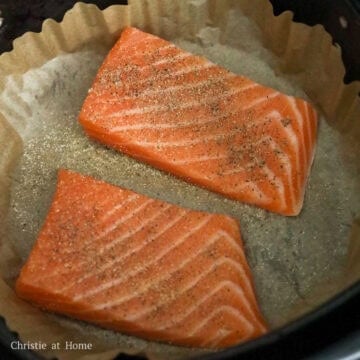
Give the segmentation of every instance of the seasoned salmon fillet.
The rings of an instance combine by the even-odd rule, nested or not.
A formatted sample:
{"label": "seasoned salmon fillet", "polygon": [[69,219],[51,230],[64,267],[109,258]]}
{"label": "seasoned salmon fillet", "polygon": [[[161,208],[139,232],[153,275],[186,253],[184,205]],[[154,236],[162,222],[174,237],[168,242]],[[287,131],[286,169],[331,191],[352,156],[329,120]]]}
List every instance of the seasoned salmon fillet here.
{"label": "seasoned salmon fillet", "polygon": [[19,296],[44,309],[94,323],[107,328],[149,339],[193,347],[222,348],[257,337],[266,332],[266,327],[255,297],[251,274],[244,252],[237,222],[228,216],[189,210],[157,200],[66,170],[60,170],[55,196],[45,222],[31,253],[16,282],[16,291]]}
{"label": "seasoned salmon fillet", "polygon": [[81,110],[79,121],[89,136],[128,155],[230,198],[246,202],[277,213],[291,216],[299,214],[302,207],[306,183],[313,160],[317,128],[317,116],[312,106],[304,100],[292,97],[256,83],[248,78],[234,74],[202,57],[193,55],[158,37],[127,26],[101,66]]}

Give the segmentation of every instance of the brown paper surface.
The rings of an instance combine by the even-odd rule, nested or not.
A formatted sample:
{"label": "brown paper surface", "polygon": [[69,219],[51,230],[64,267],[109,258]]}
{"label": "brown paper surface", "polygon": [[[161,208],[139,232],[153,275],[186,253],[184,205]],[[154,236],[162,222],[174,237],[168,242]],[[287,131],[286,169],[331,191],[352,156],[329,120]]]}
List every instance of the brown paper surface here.
{"label": "brown paper surface", "polygon": [[[0,312],[11,329],[18,332],[23,341],[52,343],[61,342],[62,349],[42,352],[48,357],[56,356],[62,359],[112,359],[117,352],[141,353],[155,359],[172,359],[188,357],[204,351],[149,342],[101,329],[95,326],[45,313],[18,299],[13,291],[14,280],[28,255],[47,212],[55,188],[56,170],[62,166],[150,196],[192,208],[227,213],[239,220],[261,307],[272,328],[278,327],[310,310],[360,278],[360,223],[353,220],[360,215],[360,119],[359,82],[343,85],[344,68],[341,62],[340,50],[332,45],[331,39],[321,26],[310,27],[292,22],[289,11],[274,18],[270,3],[265,0],[231,1],[190,0],[179,2],[168,0],[131,0],[129,6],[112,6],[101,12],[93,5],[78,4],[66,14],[62,23],[46,20],[40,34],[28,33],[15,41],[14,50],[0,57],[0,232],[1,239],[0,266]],[[88,140],[75,120],[98,67],[123,28],[130,24],[170,40],[187,50],[200,54],[233,71],[289,94],[310,99],[322,113],[316,156],[307,188],[304,209],[298,218],[287,218],[230,200],[191,185]],[[93,350],[84,352],[64,350],[65,341],[93,344]]]}

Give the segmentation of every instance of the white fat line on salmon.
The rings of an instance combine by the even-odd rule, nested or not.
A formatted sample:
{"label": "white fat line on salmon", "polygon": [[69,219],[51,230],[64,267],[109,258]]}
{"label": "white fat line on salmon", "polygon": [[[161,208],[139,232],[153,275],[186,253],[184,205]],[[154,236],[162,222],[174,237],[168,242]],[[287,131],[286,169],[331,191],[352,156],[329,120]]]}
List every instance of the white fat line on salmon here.
{"label": "white fat line on salmon", "polygon": [[[264,193],[258,186],[255,182],[250,181],[248,182],[238,183],[235,187],[237,192],[244,191],[245,188],[249,191],[246,195],[259,202],[263,204],[267,204],[271,203],[271,198]],[[236,175],[235,171],[232,171],[230,175],[230,173],[226,174],[226,175],[227,176]],[[237,172],[240,173],[244,171],[238,170]],[[220,175],[218,176],[220,177],[225,176],[225,175]],[[245,169],[244,172],[248,172]]]}
{"label": "white fat line on salmon", "polygon": [[181,60],[193,56],[189,53],[184,52],[171,56],[167,56],[167,57],[149,64],[144,66],[140,68],[140,70],[144,70],[148,67],[150,67],[167,64],[167,63],[171,63],[175,60]]}
{"label": "white fat line on salmon", "polygon": [[105,221],[113,215],[117,210],[121,209],[123,210],[125,206],[126,205],[134,200],[140,199],[140,196],[135,194],[129,196],[123,201],[118,204],[101,216],[100,220],[103,221]]}
{"label": "white fat line on salmon", "polygon": [[[206,248],[200,248],[194,253],[183,261],[177,267],[173,269],[169,272],[154,279],[151,283],[147,283],[146,285],[141,287],[136,293],[124,296],[102,306],[101,309],[105,307],[112,307],[117,306],[124,302],[128,301],[135,297],[145,293],[149,291],[154,285],[158,284],[162,281],[170,279],[173,274],[183,268],[189,263],[195,259],[202,253],[210,246],[220,238],[219,236],[215,239],[212,238],[205,243]],[[223,265],[228,265],[238,271],[239,276],[243,281],[246,289],[250,297],[255,301],[256,301],[251,284],[245,269],[241,262],[236,262],[230,259],[222,257],[214,262],[215,265],[208,268],[208,271],[203,272],[200,276],[201,279],[206,279],[206,275],[212,271],[215,267],[219,267]],[[116,285],[122,282],[131,276],[135,275],[142,271],[140,270],[133,272],[123,280],[119,281],[121,282],[116,281]],[[145,265],[147,266],[154,264],[156,261],[153,261]]]}
{"label": "white fat line on salmon", "polygon": [[140,81],[134,81],[134,86],[146,83],[161,81],[162,81],[169,78],[173,78],[177,76],[181,76],[186,75],[208,69],[217,67],[218,66],[212,63],[206,63],[201,65],[193,66],[195,65],[190,66],[186,66],[183,68],[171,73],[168,73],[164,74],[160,73],[159,76],[148,77]]}
{"label": "white fat line on salmon", "polygon": [[[186,75],[200,71],[205,70],[212,68],[217,68],[217,65],[213,63],[209,62],[204,62],[206,63],[198,63],[194,65],[186,66],[183,68],[175,71],[165,76],[161,76],[160,79],[162,80],[165,78],[173,77],[181,75]],[[156,79],[155,77],[154,80]]]}
{"label": "white fat line on salmon", "polygon": [[239,310],[227,305],[224,305],[214,310],[204,319],[199,323],[198,324],[194,324],[193,328],[189,331],[188,332],[188,337],[191,337],[200,332],[212,319],[217,317],[220,314],[225,315],[223,314],[227,314],[229,315],[233,318],[238,320],[238,321],[247,329],[245,330],[251,334],[255,331],[253,324],[248,321]]}
{"label": "white fat line on salmon", "polygon": [[[159,52],[165,50],[171,49],[175,49],[179,51],[182,51],[173,44],[163,44],[165,45],[156,48],[156,51]],[[139,55],[142,57],[144,57],[144,49],[141,49],[141,50],[133,52],[130,53],[131,58],[133,58]],[[123,52],[124,48],[130,47],[134,47],[131,45],[133,44],[126,46],[122,45],[121,49]],[[149,54],[154,52],[152,48],[148,50],[147,49],[146,53]],[[138,47],[138,42],[136,45],[137,49]],[[162,54],[158,54],[158,56],[162,56]],[[129,61],[131,61],[130,59]]]}
{"label": "white fat line on salmon", "polygon": [[[115,239],[111,243],[107,244],[101,249],[102,253],[107,252],[111,249],[118,245],[131,236],[139,232],[144,229],[144,227],[166,212],[173,205],[168,205],[162,209],[149,218],[145,219],[140,225],[132,229],[120,237]],[[105,264],[101,267],[97,268],[95,272],[91,272],[76,280],[75,283],[69,285],[62,288],[62,291],[67,290],[73,287],[78,285],[88,279],[101,273],[110,268],[116,264],[120,263],[127,258],[132,254],[141,249],[147,245],[148,244],[142,245],[118,257],[114,260]],[[180,220],[177,219],[167,224],[166,230],[159,232],[148,238],[147,237],[147,242],[158,237],[159,236],[175,223]],[[83,262],[78,265],[84,264],[86,262]],[[183,214],[179,217],[182,218]],[[67,273],[61,273],[66,274]]]}
{"label": "white fat line on salmon", "polygon": [[[210,345],[211,346],[214,348],[228,335],[220,334],[217,340],[217,341],[212,340],[215,339],[213,337]],[[247,335],[241,337],[241,342],[245,342],[251,338],[255,331],[254,329],[254,331]],[[204,340],[201,345],[202,347],[206,347],[207,340]],[[229,333],[237,333],[238,329],[236,327],[234,330]],[[224,332],[225,334],[227,333],[225,332]]]}
{"label": "white fat line on salmon", "polygon": [[[270,119],[275,121],[279,126],[287,135],[288,138],[294,147],[296,155],[298,151],[297,144],[297,138],[292,128],[284,128],[281,122],[281,116],[277,111],[272,111],[266,116],[257,119],[251,122],[251,125],[257,125],[266,124]],[[204,137],[193,140],[174,142],[163,142],[156,145],[165,146],[171,145],[176,146],[181,146],[192,145],[202,143],[207,140],[214,140],[235,134],[239,131],[236,129],[231,132],[224,134],[211,135],[207,137]],[[257,195],[257,200],[260,200],[264,203],[269,202],[270,198],[261,191],[256,184],[252,182],[253,183],[244,184],[243,187],[254,188],[253,196]],[[249,171],[244,167],[239,167],[235,169],[222,172],[221,176],[226,175],[224,176]],[[205,161],[206,157],[198,159],[172,161],[173,164],[184,164],[197,162],[197,160],[201,161]],[[285,200],[284,187],[283,183],[279,184],[279,194],[281,194],[283,205]],[[228,157],[224,155],[221,155],[211,158],[215,160]],[[292,201],[294,205],[293,187],[290,180],[289,181],[290,189],[292,189]],[[256,166],[256,162],[245,164],[248,166]],[[260,143],[266,139],[262,138],[256,143]],[[144,142],[135,142],[139,145],[144,145]]]}
{"label": "white fat line on salmon", "polygon": [[[149,204],[155,202],[154,200],[150,199],[146,201],[143,204],[138,207],[134,209],[129,209],[127,212],[128,214],[117,221],[112,223],[112,225],[106,228],[98,237],[94,238],[92,238],[84,243],[84,246],[88,245],[96,241],[102,240],[103,238],[114,230],[117,230],[119,226],[120,225],[126,221],[130,219],[136,214],[139,212]],[[56,270],[56,271],[41,275],[42,280],[43,279],[48,278],[55,276],[59,274],[58,270]],[[101,255],[104,250],[102,247],[99,252]],[[81,262],[77,264],[81,265],[85,263],[85,261]],[[64,274],[65,274],[69,271],[65,271]],[[68,288],[67,286],[63,289]],[[134,201],[134,195],[133,197],[132,201],[133,199]]]}
{"label": "white fat line on salmon", "polygon": [[[197,72],[214,68],[218,68],[218,66],[217,65],[210,62],[208,62],[204,64],[200,64],[189,66],[185,66],[182,68],[174,72],[169,73],[165,73],[159,72],[156,76],[148,77],[145,78],[141,80],[138,79],[138,76],[132,83],[133,86],[136,86],[141,85],[147,83],[155,83],[159,81],[163,81],[167,79],[176,77],[177,76],[182,76]],[[100,100],[99,104],[106,103],[101,101]],[[126,76],[126,72],[123,68],[123,70]]]}
{"label": "white fat line on salmon", "polygon": [[[283,129],[287,136],[287,140],[289,141],[293,148],[295,156],[296,170],[293,171],[293,176],[296,180],[296,187],[298,191],[301,191],[303,184],[300,178],[301,171],[300,156],[300,151],[298,137],[291,126],[284,127],[281,123],[281,119],[282,117],[280,113],[278,113],[279,115],[278,123],[278,127]],[[306,167],[305,165],[304,170],[305,172]]]}
{"label": "white fat line on salmon", "polygon": [[[217,155],[219,156],[207,157],[202,157],[195,159],[189,159],[174,161],[171,162],[174,164],[187,164],[199,162],[209,160],[216,160],[225,159],[229,156],[225,155]],[[243,185],[244,189],[246,187],[253,188],[257,194],[257,200],[260,200],[264,203],[269,202],[270,198],[262,192],[254,182]],[[256,166],[256,162],[251,162],[242,167],[238,167],[235,169],[225,171],[221,173],[221,176],[232,175],[244,172],[248,172],[247,166]],[[253,121],[252,124],[264,124],[271,118],[277,122],[283,127],[280,123],[280,114],[272,112],[265,120],[261,118],[256,121]],[[281,181],[272,177],[272,178],[277,184],[279,188],[279,194],[281,194],[282,200],[283,205],[285,206],[285,202],[284,185]],[[211,135],[210,137],[197,139],[193,141],[191,139],[191,144],[198,143],[203,143],[205,139],[208,140],[212,140],[215,138],[222,137],[222,135]],[[288,138],[295,138],[296,136],[291,129],[283,129],[287,134]],[[291,191],[292,203],[294,203],[293,185],[292,187],[291,182],[289,178],[289,183]],[[267,139],[263,137],[258,142],[253,145],[256,145]],[[236,130],[230,133],[224,135],[228,135],[239,132]],[[267,138],[270,140],[274,142],[273,138]],[[265,172],[265,169],[259,169],[263,172]],[[187,142],[186,145],[190,145],[190,142]],[[296,145],[295,147],[295,153],[297,150]],[[267,172],[271,171],[268,167]],[[181,145],[185,144],[181,141]],[[165,145],[162,142],[161,145]],[[136,143],[140,144],[139,142]]]}
{"label": "white fat line on salmon", "polygon": [[222,155],[218,155],[210,156],[210,155],[198,157],[199,158],[194,158],[182,160],[176,160],[171,162],[172,164],[181,165],[187,165],[201,162],[217,160],[227,159],[229,158],[228,154],[224,154]]}
{"label": "white fat line on salmon", "polygon": [[175,141],[134,141],[133,144],[149,147],[183,147],[191,145],[202,144],[207,141],[215,140],[219,140],[239,133],[239,130],[235,128],[235,129],[227,132],[223,132],[219,134],[212,134],[207,136],[199,137],[195,139]]}
{"label": "white fat line on salmon", "polygon": [[263,327],[257,318],[242,288],[230,280],[225,280],[220,283],[214,288],[199,300],[188,308],[178,316],[172,317],[166,322],[157,327],[157,330],[166,330],[178,325],[188,318],[192,314],[206,302],[222,290],[228,289],[232,293],[226,293],[229,297],[233,295],[238,298],[241,303],[246,309],[248,313],[248,317],[244,312],[243,316],[249,320],[254,322],[261,327]]}
{"label": "white fat line on salmon", "polygon": [[[159,330],[166,330],[182,322],[198,309],[203,304],[217,293],[226,288],[230,289],[241,302],[247,311],[248,319],[253,321],[260,326],[262,326],[257,318],[256,313],[252,306],[252,304],[249,300],[241,287],[230,280],[223,280],[214,288],[209,292],[204,292],[204,296],[190,306],[183,312],[177,316],[173,317],[156,328]],[[157,309],[165,305],[168,305],[178,300],[188,291],[194,289],[198,283],[220,266],[229,264],[233,267],[233,263],[229,262],[227,258],[221,258],[216,261],[205,273],[199,276],[184,288],[177,294],[178,296],[170,301],[157,303],[156,305],[146,309],[143,311],[134,315],[127,316],[126,319],[131,321],[138,320],[146,316]],[[254,300],[253,296],[250,300]]]}
{"label": "white fat line on salmon", "polygon": [[[216,348],[220,342],[229,335],[233,333],[237,333],[238,329],[236,328],[231,331],[229,331],[226,329],[221,329],[216,333],[218,337],[216,338],[215,339],[215,335],[208,340],[210,341],[205,340],[201,343],[201,347],[206,347],[206,344],[210,344],[207,346],[210,346],[214,348]],[[251,338],[251,337],[254,332],[254,331],[248,335],[244,336],[241,337],[241,341],[244,342]]]}
{"label": "white fat line on salmon", "polygon": [[296,186],[298,190],[301,190],[302,184],[299,175],[301,172],[299,154],[299,149],[298,138],[291,126],[284,127],[281,122],[282,116],[280,112],[275,110],[274,110],[270,112],[269,112],[267,116],[273,118],[277,124],[279,129],[280,130],[284,131],[287,137],[287,139],[292,146],[295,155],[296,171],[295,169],[293,173],[295,180],[296,178]]}
{"label": "white fat line on salmon", "polygon": [[[123,224],[126,221],[132,218],[133,217],[147,206],[150,204],[155,202],[154,200],[151,199],[147,200],[134,210],[130,210],[127,215],[122,217],[118,220],[113,222],[113,223],[102,231],[99,236],[91,240],[94,242],[105,237],[106,236],[110,233],[117,229],[118,229],[119,225]],[[102,250],[101,248],[100,253],[102,253],[103,249]]]}
{"label": "white fat line on salmon", "polygon": [[281,95],[277,92],[274,92],[270,94],[260,98],[258,98],[247,105],[241,108],[242,111],[246,111],[251,109],[254,107],[258,106],[263,103],[267,101],[275,98]]}
{"label": "white fat line on salmon", "polygon": [[[137,68],[138,71],[142,71],[142,72],[150,68],[165,64],[170,63],[173,65],[175,64],[172,62],[182,60],[190,57],[191,55],[192,54],[182,52],[175,55],[169,56],[166,57],[148,64],[142,66]],[[159,55],[162,56],[164,55]]]}
{"label": "white fat line on salmon", "polygon": [[303,125],[304,127],[303,120],[304,120],[302,115],[300,112],[296,102],[294,98],[290,96],[286,96],[286,100],[290,103],[291,108],[295,114],[295,118],[302,132],[303,130]]}
{"label": "white fat line on salmon", "polygon": [[235,330],[230,330],[226,328],[221,328],[215,332],[212,336],[208,337],[201,343],[201,347],[211,346],[212,348],[216,348],[217,345],[224,339],[231,334],[235,332]]}
{"label": "white fat line on salmon", "polygon": [[[290,200],[290,204],[292,207],[295,206],[295,199],[294,188],[292,184],[292,167],[291,162],[287,153],[281,151],[276,155],[281,158],[282,162],[280,165],[282,165],[285,171],[287,177],[289,192]],[[279,150],[279,148],[281,148],[277,142],[270,136],[264,136],[257,142],[259,143],[264,142],[268,143],[270,147],[274,152]],[[284,183],[282,181],[280,186],[284,187]]]}
{"label": "white fat line on salmon", "polygon": [[[201,122],[197,121],[192,121],[180,122],[172,124],[168,123],[146,124],[140,124],[128,125],[116,126],[111,129],[110,130],[111,133],[117,133],[125,131],[134,130],[155,129],[155,130],[160,129],[175,129],[183,127],[192,126],[203,125],[208,124],[214,122],[214,119],[210,119],[210,121],[208,116],[202,118],[206,121]],[[198,117],[197,120],[199,119]]]}
{"label": "white fat line on salmon", "polygon": [[[272,202],[272,199],[261,190],[256,182],[252,181],[247,181],[249,182],[245,182],[237,184],[236,189],[238,191],[245,189],[251,191],[246,195],[250,196],[263,204],[268,204]],[[265,174],[266,176],[270,178],[269,181],[272,181],[278,185],[282,191],[278,191],[278,194],[281,195],[281,199],[282,205],[281,210],[285,208],[285,204],[286,204],[284,195],[284,187],[282,182],[278,183],[280,181],[274,178],[274,173],[265,165],[259,168],[260,172]],[[248,173],[248,170],[245,168],[237,168],[233,170],[226,171],[219,176],[227,176],[236,175],[240,173]],[[255,162],[246,164],[248,165],[252,164],[256,166]]]}
{"label": "white fat line on salmon", "polygon": [[[273,172],[266,163],[257,169],[262,173],[264,173],[269,180],[270,181],[274,182],[277,187],[277,191],[281,198],[281,210],[286,207],[285,195],[284,184]],[[252,190],[252,195],[257,195],[257,199],[263,203],[270,203],[272,199],[268,196],[258,187],[257,182],[250,181],[243,183],[239,184],[236,188],[238,190],[247,188]],[[236,175],[242,173],[248,173],[250,167],[257,167],[258,163],[257,161],[251,161],[242,166],[238,166],[234,169],[228,170],[223,171],[219,176],[227,176]],[[274,141],[271,137],[267,136],[263,137],[255,143],[253,144],[255,147],[260,144],[264,141]],[[238,148],[241,149],[241,147]]]}
{"label": "white fat line on salmon", "polygon": [[[190,126],[195,126],[208,124],[213,123],[219,120],[219,118],[223,118],[227,116],[234,116],[244,110],[240,109],[239,111],[235,112],[232,110],[225,112],[221,113],[218,117],[213,117],[209,119],[209,115],[204,115],[196,117],[196,120],[182,122],[172,123],[142,123],[122,125],[118,126],[114,126],[109,132],[114,133],[121,132],[131,130],[137,130],[152,129],[157,130],[158,128],[163,129],[173,129]],[[260,85],[250,85],[241,89],[245,91]],[[104,104],[108,104],[106,101]],[[199,121],[203,119],[205,121]]]}
{"label": "white fat line on salmon", "polygon": [[149,218],[144,220],[137,228],[132,228],[132,230],[126,233],[120,237],[115,239],[109,243],[102,247],[101,252],[102,253],[109,250],[115,246],[117,245],[123,240],[133,235],[139,231],[160,215],[167,211],[168,209],[172,207],[172,205],[166,205],[166,206]]}
{"label": "white fat line on salmon", "polygon": [[[124,101],[129,100],[136,100],[149,98],[151,99],[150,95],[159,95],[168,93],[181,91],[190,89],[193,90],[198,89],[205,86],[212,85],[217,85],[219,81],[223,80],[238,77],[234,74],[229,73],[227,74],[222,74],[206,79],[202,81],[192,82],[188,82],[184,84],[176,85],[165,87],[161,87],[159,86],[155,89],[151,88],[147,88],[140,92],[135,96],[123,96],[120,98],[113,101],[105,100],[99,100],[96,104],[106,104],[110,105],[115,104],[120,104]],[[249,85],[248,84],[248,88],[254,88],[253,84]],[[117,131],[119,127],[115,127],[115,131]],[[241,89],[246,90],[246,86]],[[172,94],[175,96],[177,94]]]}
{"label": "white fat line on salmon", "polygon": [[[82,299],[118,285],[123,282],[131,276],[135,275],[142,271],[144,268],[149,266],[155,263],[163,257],[168,253],[174,248],[180,245],[186,241],[190,237],[197,232],[202,228],[212,219],[212,215],[207,216],[195,226],[186,234],[179,238],[178,240],[163,251],[158,254],[153,260],[146,264],[141,268],[128,273],[121,277],[113,281],[110,281],[100,286],[98,286],[94,289],[86,292],[75,297],[75,300]],[[111,303],[102,304],[100,308],[104,308],[108,306],[112,306]],[[135,296],[133,293],[131,296]]]}
{"label": "white fat line on salmon", "polygon": [[131,31],[130,36],[130,38],[136,38],[136,41],[135,39],[132,41],[128,41],[124,44],[121,44],[121,49],[132,48],[136,47],[143,42],[150,41],[150,42],[154,42],[154,40],[159,40],[161,39],[156,39],[153,35],[146,33],[142,33],[140,37],[139,34],[137,31]]}
{"label": "white fat line on salmon", "polygon": [[276,176],[272,170],[266,165],[261,168],[261,169],[266,175],[268,179],[268,181],[274,183],[277,191],[277,194],[280,199],[280,206],[279,210],[283,210],[286,209],[286,205],[285,190],[283,181]]}
{"label": "white fat line on salmon", "polygon": [[[285,198],[285,191],[283,182],[277,178],[267,165],[260,168],[259,170],[264,173],[275,182],[279,189],[282,199],[283,209],[286,205]],[[291,178],[291,174],[292,170],[288,155],[285,153],[280,153],[279,155],[287,160],[285,164],[286,170],[288,177],[289,186],[291,193],[290,193],[292,204],[294,204],[295,198]],[[221,176],[232,175],[240,173],[247,172],[249,167],[258,165],[255,161],[251,161],[243,166],[234,169],[221,172]],[[254,189],[257,193],[258,199],[263,202],[270,201],[270,198],[263,193],[254,182],[249,182],[246,184],[242,184],[242,187],[254,187]],[[278,145],[276,141],[270,136],[264,136],[252,145],[256,147],[265,141],[269,143],[269,146],[271,146],[272,150],[276,150]],[[268,120],[262,120],[258,121],[260,124],[268,122]],[[290,169],[288,168],[290,163]],[[235,146],[235,150],[237,149]],[[271,118],[275,119],[274,117]],[[238,148],[241,149],[241,147]]]}
{"label": "white fat line on salmon", "polygon": [[[186,259],[185,261],[180,264],[180,266],[170,273],[170,275],[174,272],[184,267],[198,256],[204,253],[213,245],[220,239],[226,240],[232,249],[240,255],[243,262],[247,265],[247,261],[241,247],[228,233],[223,230],[218,231],[205,242],[205,247],[200,248],[192,254],[191,258]],[[221,266],[223,264],[228,263],[231,265],[236,262],[223,257],[218,259],[205,271],[201,275],[194,279],[188,284],[181,289],[181,294],[191,289],[196,286],[199,281],[203,279],[217,267]],[[139,318],[147,314],[155,309],[160,305],[167,304],[177,299],[171,299],[157,304],[153,307],[148,308],[138,312],[128,317],[129,320],[134,320]],[[245,281],[247,289],[249,293],[252,300],[256,303],[256,301],[250,282]],[[240,264],[241,269],[239,272],[241,273],[241,277],[246,278],[246,272],[242,263],[238,263],[236,263],[236,267]],[[155,282],[158,283],[159,281]]]}
{"label": "white fat line on salmon", "polygon": [[[190,53],[182,52],[175,55],[169,56],[145,65],[139,66],[136,69],[139,71],[143,72],[148,69],[171,63],[172,67],[174,64],[175,66],[174,61],[179,61],[190,57],[191,55]],[[134,85],[138,82],[134,81]],[[164,55],[159,55],[162,56]]]}
{"label": "white fat line on salmon", "polygon": [[[85,203],[87,201],[91,201],[95,198],[100,197],[102,197],[102,200],[96,202],[95,208],[100,210],[104,207],[107,208],[111,205],[113,204],[113,199],[107,197],[103,197],[102,195],[103,193],[101,189],[96,188],[92,191],[88,191],[84,196],[81,196],[81,201]],[[100,219],[95,220],[96,224],[103,221],[102,217],[98,218]],[[75,197],[74,201],[77,198]],[[122,201],[122,200],[123,199],[119,200]],[[126,199],[125,202],[126,204]]]}
{"label": "white fat line on salmon", "polygon": [[[244,86],[244,90],[243,87],[237,87],[219,95],[211,97],[207,97],[199,101],[191,101],[184,103],[178,105],[171,109],[165,105],[154,105],[129,109],[122,110],[109,115],[108,118],[118,118],[140,114],[143,115],[149,113],[167,112],[172,111],[177,111],[181,110],[200,106],[205,105],[225,99],[234,95],[237,95],[242,92],[249,89],[249,86]],[[243,111],[247,110],[251,108],[251,105],[241,109]],[[252,84],[253,87],[258,86],[257,84]]]}
{"label": "white fat line on salmon", "polygon": [[[261,191],[255,182],[249,182],[245,184],[239,184],[236,189],[245,188],[254,189],[254,191],[250,194],[255,197],[256,194],[256,200],[260,200],[263,204],[268,203],[272,200],[262,191]],[[188,160],[184,160],[172,161],[171,163],[176,165],[189,164],[204,161],[209,161],[225,159],[229,157],[226,153],[223,155],[209,156],[205,156],[193,159]],[[256,166],[257,162],[250,162],[241,167],[239,166],[235,169],[223,171],[217,176],[227,176],[236,175],[242,173],[246,173],[250,171],[246,167]],[[277,180],[272,177],[273,180],[276,181],[279,186],[279,195],[281,193],[283,205],[285,200],[284,195],[284,187],[282,181],[280,185],[278,178]],[[265,169],[263,167],[258,170],[265,173]],[[270,169],[268,169],[269,174]]]}
{"label": "white fat line on salmon", "polygon": [[304,123],[302,114],[300,112],[296,102],[294,98],[287,96],[286,98],[289,103],[292,110],[295,115],[295,119],[298,124],[300,128],[300,132],[299,136],[301,144],[301,148],[299,150],[299,156],[301,152],[303,155],[303,167],[304,173],[307,166],[308,160],[306,156],[306,149],[304,137]]}
{"label": "white fat line on salmon", "polygon": [[[282,163],[279,165],[282,165],[287,177],[288,189],[289,189],[290,205],[293,209],[295,206],[296,202],[292,177],[293,172],[293,168],[288,154],[283,152],[279,153],[281,154],[278,154],[279,158],[281,158]],[[270,147],[271,146],[273,151],[277,150],[277,144],[274,140],[270,143]]]}
{"label": "white fat line on salmon", "polygon": [[235,239],[235,238],[230,235],[227,231],[223,230],[219,230],[217,233],[222,236],[225,240],[225,241],[229,243],[229,244],[241,257],[245,264],[246,262],[247,264],[247,260],[244,252],[242,247],[241,246]]}
{"label": "white fat line on salmon", "polygon": [[237,129],[225,133],[215,134],[207,135],[209,136],[198,137],[195,139],[188,140],[170,141],[159,141],[155,142],[151,141],[134,141],[133,143],[137,145],[149,147],[182,147],[199,144],[203,144],[205,142],[209,141],[222,139],[232,135],[234,135],[238,133]]}

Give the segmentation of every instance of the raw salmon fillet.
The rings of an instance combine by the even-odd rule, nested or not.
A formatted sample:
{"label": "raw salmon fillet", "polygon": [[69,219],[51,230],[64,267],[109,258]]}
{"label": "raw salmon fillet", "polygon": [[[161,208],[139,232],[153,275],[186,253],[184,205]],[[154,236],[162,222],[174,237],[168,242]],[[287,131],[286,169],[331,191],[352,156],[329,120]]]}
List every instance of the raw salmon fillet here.
{"label": "raw salmon fillet", "polygon": [[156,36],[128,27],[124,31],[100,68],[81,110],[79,120],[88,135],[135,158],[230,198],[246,202],[283,215],[297,215],[302,207],[306,183],[313,160],[317,125],[317,116],[313,108],[304,100],[285,95],[256,83],[248,78],[234,74],[202,57],[195,56]]}
{"label": "raw salmon fillet", "polygon": [[250,270],[245,257],[238,226],[235,220],[227,216],[189,210],[157,200],[66,170],[59,170],[57,190],[49,213],[33,249],[16,283],[16,291],[19,296],[45,309],[97,324],[101,326],[148,339],[195,347],[222,348],[259,336],[267,330],[255,297]]}

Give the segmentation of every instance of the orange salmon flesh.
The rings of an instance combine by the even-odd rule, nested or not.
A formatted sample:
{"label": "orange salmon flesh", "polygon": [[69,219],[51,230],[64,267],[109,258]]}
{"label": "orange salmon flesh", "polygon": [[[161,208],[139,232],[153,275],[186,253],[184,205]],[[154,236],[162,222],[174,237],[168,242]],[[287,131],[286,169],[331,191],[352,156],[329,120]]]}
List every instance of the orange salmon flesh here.
{"label": "orange salmon flesh", "polygon": [[304,193],[314,155],[317,129],[317,115],[312,106],[304,100],[286,95],[257,83],[243,76],[237,75],[201,57],[190,54],[165,40],[132,27],[127,27],[102,64],[82,108],[79,119],[85,131],[90,137],[131,156],[184,179],[230,198],[254,205],[283,215],[292,216],[299,214],[303,204]]}
{"label": "orange salmon flesh", "polygon": [[48,215],[27,261],[16,283],[16,293],[22,298],[44,309],[93,323],[106,328],[148,339],[192,347],[223,348],[263,335],[267,329],[256,300],[250,270],[245,256],[238,225],[235,220],[227,216],[189,210],[157,200],[66,170],[59,170],[57,189]]}

